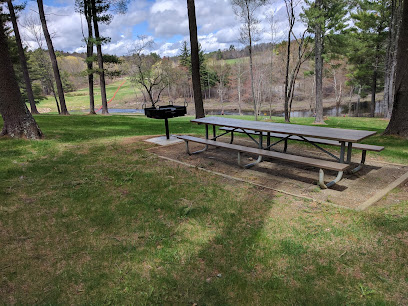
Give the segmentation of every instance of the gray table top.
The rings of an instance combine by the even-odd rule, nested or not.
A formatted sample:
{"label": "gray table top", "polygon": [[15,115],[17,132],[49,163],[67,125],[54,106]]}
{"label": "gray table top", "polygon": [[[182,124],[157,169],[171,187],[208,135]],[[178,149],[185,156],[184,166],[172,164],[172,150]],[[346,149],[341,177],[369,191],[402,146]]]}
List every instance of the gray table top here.
{"label": "gray table top", "polygon": [[349,142],[358,142],[375,134],[375,131],[356,130],[348,129],[333,128],[314,126],[299,125],[283,123],[276,123],[256,121],[218,117],[206,117],[203,118],[191,120],[191,122],[202,124],[244,129],[249,130],[284,134],[318,138]]}

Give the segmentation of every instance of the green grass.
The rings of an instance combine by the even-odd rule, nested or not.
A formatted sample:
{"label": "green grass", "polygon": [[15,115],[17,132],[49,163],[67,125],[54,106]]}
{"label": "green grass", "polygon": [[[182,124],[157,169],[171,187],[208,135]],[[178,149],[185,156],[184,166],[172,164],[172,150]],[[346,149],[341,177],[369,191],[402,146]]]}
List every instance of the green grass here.
{"label": "green grass", "polygon": [[[145,150],[151,146],[133,137],[131,142],[128,137],[163,133],[163,122],[138,116],[73,116],[41,115],[35,117],[46,136],[42,141],[0,139],[0,304],[109,304],[246,305],[250,304],[305,305],[387,305],[408,303],[408,235],[408,204],[406,200],[385,208],[375,207],[361,213],[324,206],[260,189],[241,183],[224,180],[204,172],[167,163]],[[383,130],[385,123],[380,120],[364,119],[330,118],[329,126]],[[379,155],[385,159],[408,163],[397,151],[408,147],[399,139],[377,136],[391,147]],[[188,118],[170,119],[170,128],[173,133],[203,133],[203,127],[190,124]],[[293,121],[303,124],[310,123],[308,118]]]}
{"label": "green grass", "polygon": [[[69,111],[74,110],[89,110],[89,103],[88,88],[84,88],[73,92],[66,93],[65,96],[67,106]],[[120,105],[119,109],[120,108],[126,108],[126,102],[136,102],[136,94],[140,95],[140,91],[132,85],[129,79],[127,79],[115,96],[115,99],[108,105]],[[52,112],[56,113],[57,109],[55,103],[54,97],[48,96],[46,100],[42,100],[36,107],[43,108],[49,108]],[[118,88],[124,80],[121,79],[107,85],[106,86],[107,97],[108,101],[111,99]],[[94,90],[95,96],[95,108],[98,109],[101,105],[101,101],[100,90],[99,86],[95,86]]]}

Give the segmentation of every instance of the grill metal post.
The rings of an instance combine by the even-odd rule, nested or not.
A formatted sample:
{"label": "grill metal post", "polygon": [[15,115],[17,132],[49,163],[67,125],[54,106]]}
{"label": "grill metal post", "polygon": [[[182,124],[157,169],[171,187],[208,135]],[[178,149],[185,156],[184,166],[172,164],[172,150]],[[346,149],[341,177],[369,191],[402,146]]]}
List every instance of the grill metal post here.
{"label": "grill metal post", "polygon": [[169,128],[168,122],[168,118],[165,118],[165,122],[166,136],[167,139],[170,139]]}

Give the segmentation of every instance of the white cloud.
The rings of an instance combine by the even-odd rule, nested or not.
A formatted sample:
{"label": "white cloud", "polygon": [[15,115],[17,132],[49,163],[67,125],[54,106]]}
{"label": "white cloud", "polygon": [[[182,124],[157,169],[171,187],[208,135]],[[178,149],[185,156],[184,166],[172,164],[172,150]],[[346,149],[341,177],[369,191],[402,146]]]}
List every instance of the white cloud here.
{"label": "white cloud", "polygon": [[[185,0],[139,0],[130,2],[128,10],[125,14],[112,13],[114,17],[109,25],[100,25],[101,36],[111,37],[111,42],[103,46],[105,52],[121,55],[126,54],[131,45],[137,40],[137,35],[151,35],[157,43],[153,50],[163,56],[173,56],[178,54],[182,40],[189,41],[187,9]],[[227,48],[231,45],[240,46],[239,36],[240,21],[236,18],[229,0],[207,0],[205,1],[196,1],[196,13],[199,39],[205,51],[209,52]],[[81,26],[86,30],[86,24],[83,18],[75,11],[74,0],[59,0],[59,6],[46,6],[45,11],[50,32],[55,34],[53,38],[54,48],[58,50],[81,52],[85,50]],[[288,24],[286,18],[286,11],[283,1],[278,1],[259,10],[257,16],[260,21],[260,39],[258,43],[271,41],[270,26],[267,19],[268,12],[275,11],[276,33],[276,40],[286,39]],[[29,2],[25,11],[21,13],[20,24],[24,24],[25,17],[38,10],[35,2]],[[295,25],[295,33],[298,34],[304,30],[304,26],[300,22]],[[22,28],[23,36],[28,37],[27,30]],[[27,39],[33,48],[33,40]],[[299,4],[297,11],[301,9]]]}

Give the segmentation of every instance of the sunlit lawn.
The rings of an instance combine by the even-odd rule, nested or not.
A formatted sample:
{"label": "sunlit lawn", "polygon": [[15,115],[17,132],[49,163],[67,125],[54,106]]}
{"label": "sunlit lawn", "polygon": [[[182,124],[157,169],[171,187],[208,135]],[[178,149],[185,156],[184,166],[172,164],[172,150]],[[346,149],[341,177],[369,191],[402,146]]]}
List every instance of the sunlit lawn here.
{"label": "sunlit lawn", "polygon": [[[132,84],[128,78],[117,80],[107,85],[106,86],[107,98],[108,102],[114,95],[120,85],[125,81],[125,83],[121,86],[114,99],[110,105],[120,104],[120,108],[126,108],[126,102],[140,100],[140,91],[134,86]],[[82,110],[86,111],[89,110],[89,97],[88,88],[83,88],[85,89],[80,89],[73,92],[69,92],[65,94],[66,103],[69,111],[75,110],[77,111]],[[46,100],[42,100],[36,107],[46,109],[51,109],[51,112],[57,112],[54,96],[48,96]],[[95,97],[95,111],[101,106],[101,102],[100,87],[96,85],[94,89]],[[139,99],[136,99],[137,95],[139,95]]]}
{"label": "sunlit lawn", "polygon": [[[109,304],[244,305],[253,304],[274,305],[312,305],[365,304],[371,305],[408,304],[408,200],[384,208],[374,207],[364,212],[355,212],[321,205],[220,178],[198,170],[186,168],[164,161],[145,150],[152,146],[131,136],[164,134],[163,122],[139,116],[73,116],[41,115],[35,117],[46,136],[42,141],[0,139],[0,304]],[[391,137],[375,136],[366,143],[383,144],[388,148],[377,158],[408,164],[407,142]],[[378,119],[330,118],[328,125],[333,127],[356,128],[383,131],[387,122]],[[187,117],[170,119],[171,133],[204,133],[201,126],[192,125]],[[309,124],[312,119],[296,119],[296,123]]]}

